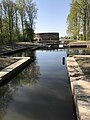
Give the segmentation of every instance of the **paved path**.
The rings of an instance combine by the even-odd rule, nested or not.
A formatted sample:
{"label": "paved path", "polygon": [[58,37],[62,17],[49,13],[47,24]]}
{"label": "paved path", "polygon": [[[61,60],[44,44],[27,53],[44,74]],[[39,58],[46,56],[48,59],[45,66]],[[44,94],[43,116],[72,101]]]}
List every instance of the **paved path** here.
{"label": "paved path", "polygon": [[[87,66],[85,70],[84,71],[83,67],[79,66],[77,62],[76,61],[77,59],[75,58],[79,57],[78,58],[80,61],[82,57],[83,58],[82,63],[83,63],[82,65],[84,66],[86,61],[88,60],[86,59],[90,59],[90,56],[88,56],[84,55],[86,56],[81,56],[68,57],[67,60],[67,66],[70,79],[70,81],[72,93],[76,107],[77,116],[78,120],[90,120],[90,73],[89,75],[90,71],[90,67],[89,66],[87,70]],[[87,75],[85,71],[87,71],[88,74]],[[90,60],[88,64],[88,65],[90,64]],[[79,64],[82,62],[78,61],[80,62]]]}

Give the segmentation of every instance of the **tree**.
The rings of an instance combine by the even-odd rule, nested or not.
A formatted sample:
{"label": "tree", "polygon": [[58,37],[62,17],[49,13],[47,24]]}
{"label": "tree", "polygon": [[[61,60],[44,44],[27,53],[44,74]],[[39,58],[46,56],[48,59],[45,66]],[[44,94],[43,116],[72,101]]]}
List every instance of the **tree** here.
{"label": "tree", "polygon": [[[10,44],[11,43],[12,43],[13,34],[14,22],[14,5],[12,1],[8,0],[4,0],[2,3],[3,7],[3,12],[2,10],[3,14],[3,19],[4,23],[3,21],[4,27],[3,25],[3,30],[7,31],[7,32],[6,35],[7,33],[6,37],[7,35],[10,37],[7,38]],[[6,27],[5,28],[5,26],[6,26]],[[5,36],[5,35],[4,34],[4,36]]]}
{"label": "tree", "polygon": [[0,39],[1,37],[0,41],[3,42],[2,39],[2,4],[0,2]]}
{"label": "tree", "polygon": [[75,37],[80,36],[80,33],[83,33],[83,40],[85,40],[89,39],[90,24],[90,1],[88,0],[72,0],[70,11],[70,12],[67,19],[68,21],[68,26],[67,33],[68,33],[74,36]]}
{"label": "tree", "polygon": [[37,13],[37,9],[35,3],[33,3],[33,0],[14,0],[16,1],[10,0],[2,0],[0,3],[0,36],[1,40],[0,38],[1,43],[13,43],[15,41],[25,41],[25,40],[33,42],[34,33],[34,29],[35,21]]}
{"label": "tree", "polygon": [[19,10],[18,6],[19,8],[18,3],[14,3],[14,12],[15,10],[14,19],[14,37],[15,35],[14,40],[16,41],[20,40],[20,25],[19,20],[20,22],[19,16],[19,12],[18,8]]}
{"label": "tree", "polygon": [[[34,21],[36,18],[37,13],[36,4],[32,2],[34,1],[30,0],[27,0],[25,4],[26,4],[25,7],[26,7],[26,11],[28,19],[28,23],[26,20],[26,29],[28,36],[30,40],[29,41],[33,42],[34,34],[34,28],[35,22]],[[29,32],[30,30],[30,34]]]}
{"label": "tree", "polygon": [[18,10],[20,17],[21,27],[22,25],[22,32],[21,30],[22,34],[24,40],[24,26],[25,14],[25,1],[23,0],[17,0]]}

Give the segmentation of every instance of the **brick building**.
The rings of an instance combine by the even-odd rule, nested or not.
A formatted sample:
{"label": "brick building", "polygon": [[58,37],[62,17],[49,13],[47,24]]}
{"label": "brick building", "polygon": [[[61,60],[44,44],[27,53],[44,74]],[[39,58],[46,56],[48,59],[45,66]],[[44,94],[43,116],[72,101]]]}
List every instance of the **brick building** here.
{"label": "brick building", "polygon": [[36,33],[35,36],[35,40],[36,38],[38,42],[49,43],[55,43],[59,42],[59,33],[55,32],[51,33]]}

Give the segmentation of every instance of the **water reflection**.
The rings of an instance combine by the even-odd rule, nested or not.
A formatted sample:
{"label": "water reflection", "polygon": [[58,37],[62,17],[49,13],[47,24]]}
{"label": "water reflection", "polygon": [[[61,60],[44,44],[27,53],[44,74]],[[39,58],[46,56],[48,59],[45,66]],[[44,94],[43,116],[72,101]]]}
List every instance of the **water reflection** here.
{"label": "water reflection", "polygon": [[67,54],[72,55],[90,55],[90,49],[88,48],[68,48],[67,50],[66,48]]}
{"label": "water reflection", "polygon": [[[23,71],[7,84],[3,86],[0,88],[1,90],[0,109],[1,120],[26,120],[75,120],[75,117],[73,108],[72,97],[71,98],[69,83],[66,68],[65,64],[64,66],[66,55],[66,51],[64,50],[57,50],[53,51],[35,51],[37,52],[33,55],[36,55],[36,59],[33,63],[23,70]],[[63,60],[63,64],[59,61],[62,60]],[[1,98],[5,98],[4,100]]]}
{"label": "water reflection", "polygon": [[27,85],[31,86],[29,85],[35,85],[39,80],[40,72],[39,68],[40,70],[39,66],[36,65],[36,62],[34,62],[31,64],[19,74],[13,79],[14,80],[9,81],[9,83],[5,85],[0,87],[0,120],[3,120],[4,115],[5,116],[7,109],[7,108],[9,104],[13,99],[13,95],[15,95],[19,88],[23,86],[23,85]]}
{"label": "water reflection", "polygon": [[[17,78],[19,79],[20,83],[21,84],[25,84],[23,85],[29,84],[33,85],[38,82],[40,74],[40,67],[36,65],[36,62],[34,62],[32,63],[18,75]],[[15,79],[16,79],[16,78],[15,77]]]}
{"label": "water reflection", "polygon": [[35,61],[36,57],[35,52],[30,50],[30,49],[16,53],[12,55],[9,56],[18,57],[30,57],[34,59]]}
{"label": "water reflection", "polygon": [[15,83],[17,84],[8,84],[2,87],[0,87],[0,120],[2,120],[4,116],[6,113],[9,102],[11,101],[13,97],[12,98],[13,94],[14,92],[15,94],[16,89],[17,91],[18,85],[16,81]]}

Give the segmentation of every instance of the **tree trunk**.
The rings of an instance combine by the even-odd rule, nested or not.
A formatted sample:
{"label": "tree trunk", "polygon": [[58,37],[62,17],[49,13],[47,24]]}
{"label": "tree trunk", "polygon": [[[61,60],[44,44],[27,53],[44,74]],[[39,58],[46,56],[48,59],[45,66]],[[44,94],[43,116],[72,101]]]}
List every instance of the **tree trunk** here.
{"label": "tree trunk", "polygon": [[86,19],[86,15],[87,17],[86,13],[86,9],[84,9],[84,13],[83,20],[83,40],[86,40],[86,22],[87,24]]}

